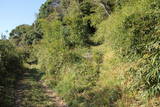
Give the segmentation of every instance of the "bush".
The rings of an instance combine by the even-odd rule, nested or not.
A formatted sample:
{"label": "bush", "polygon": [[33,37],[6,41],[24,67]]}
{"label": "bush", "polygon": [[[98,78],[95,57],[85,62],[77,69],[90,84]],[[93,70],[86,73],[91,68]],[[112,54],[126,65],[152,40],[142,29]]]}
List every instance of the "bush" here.
{"label": "bush", "polygon": [[125,29],[129,29],[127,30],[133,34],[133,35],[129,52],[131,56],[135,55],[140,57],[142,61],[137,67],[139,67],[135,69],[133,68],[130,70],[134,76],[133,77],[132,79],[134,80],[133,83],[134,88],[135,88],[140,91],[141,90],[147,91],[147,94],[150,96],[160,94],[160,89],[159,85],[160,77],[159,69],[160,63],[160,42],[159,27],[160,29],[159,23],[160,17],[159,12],[151,11],[153,10],[150,11],[143,14],[139,14],[137,13],[130,16],[126,18],[125,25]]}
{"label": "bush", "polygon": [[16,79],[20,75],[21,69],[22,60],[20,56],[16,51],[14,47],[6,40],[7,41],[1,40],[0,41],[0,104],[4,106],[11,106],[13,103],[14,90],[13,90],[15,85]]}
{"label": "bush", "polygon": [[[111,64],[116,61],[115,60],[114,58],[111,59],[110,57],[117,57],[122,65],[123,70],[123,72],[128,71],[126,76],[124,73],[125,80],[128,82],[121,81],[124,82],[124,86],[121,88],[126,90],[124,91],[126,92],[122,92],[128,96],[131,94],[130,92],[132,89],[132,95],[137,98],[143,95],[150,96],[155,96],[160,94],[159,85],[159,63],[160,65],[159,58],[160,57],[159,50],[160,52],[159,45],[160,47],[159,40],[159,19],[160,21],[159,14],[159,1],[157,0],[130,0],[129,2],[124,5],[121,9],[116,11],[106,20],[102,22],[99,26],[99,28],[95,35],[102,44],[103,42],[104,49],[105,49],[109,48],[111,52],[106,52],[103,54],[112,54],[107,57],[106,62],[104,59],[103,65],[105,69],[104,75],[110,75],[114,72],[118,73],[122,71],[119,67],[117,71],[117,66],[115,63]],[[101,81],[105,81],[110,80],[105,78]],[[112,86],[112,84],[118,82],[112,80],[113,83],[109,86]],[[123,66],[128,65],[124,70]],[[107,73],[107,72],[109,68],[110,73]],[[112,63],[109,64],[105,64],[109,62],[110,62]],[[106,84],[102,86],[109,85],[107,84]],[[129,91],[127,89],[129,87]],[[138,99],[141,100],[142,102],[142,99]],[[113,50],[114,53],[112,53]],[[136,93],[141,93],[139,94]]]}

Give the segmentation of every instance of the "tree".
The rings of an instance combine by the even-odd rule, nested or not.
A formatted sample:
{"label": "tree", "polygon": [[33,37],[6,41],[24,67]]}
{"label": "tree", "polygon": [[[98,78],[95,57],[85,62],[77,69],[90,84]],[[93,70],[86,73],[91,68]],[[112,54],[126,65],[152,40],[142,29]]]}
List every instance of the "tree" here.
{"label": "tree", "polygon": [[48,17],[51,13],[55,11],[55,6],[56,8],[58,4],[59,6],[60,0],[47,0],[40,8],[38,18],[44,18]]}
{"label": "tree", "polygon": [[12,42],[13,43],[17,46],[18,46],[33,45],[31,44],[36,43],[36,41],[39,41],[42,37],[41,33],[35,29],[34,28],[34,24],[33,26],[27,25],[19,25],[21,26],[17,26],[16,28],[11,31],[10,35],[10,39]]}

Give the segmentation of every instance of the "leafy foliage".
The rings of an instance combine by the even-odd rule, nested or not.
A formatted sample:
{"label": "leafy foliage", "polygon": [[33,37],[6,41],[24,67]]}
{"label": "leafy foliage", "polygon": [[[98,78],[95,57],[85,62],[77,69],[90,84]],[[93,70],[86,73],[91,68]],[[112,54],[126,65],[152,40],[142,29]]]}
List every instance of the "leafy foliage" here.
{"label": "leafy foliage", "polygon": [[140,56],[143,60],[138,66],[138,69],[131,69],[134,75],[134,87],[139,90],[144,90],[148,91],[148,94],[151,95],[155,95],[160,94],[159,82],[160,80],[159,68],[160,60],[159,61],[160,56],[159,52],[160,50],[159,45],[160,47],[159,40],[160,42],[159,29],[159,22],[160,18],[159,13],[158,13],[154,11],[150,11],[142,15],[138,14],[134,14],[130,16],[126,19],[125,27],[133,34],[131,46],[131,51],[132,55],[136,55]]}
{"label": "leafy foliage", "polygon": [[[136,106],[134,105],[126,104],[128,100],[125,99],[131,99],[130,103],[136,102],[135,100],[139,93],[143,94],[147,93],[148,96],[155,96],[160,94],[160,89],[159,85],[160,79],[159,67],[160,61],[160,51],[159,22],[160,18],[159,11],[160,8],[158,0],[60,0],[47,0],[41,7],[37,19],[32,26],[26,25],[21,25],[15,28],[10,34],[10,41],[17,46],[24,47],[29,51],[25,52],[31,59],[35,58],[41,71],[45,73],[43,79],[47,84],[61,95],[71,107],[82,107],[113,106]],[[132,88],[132,92],[128,92],[131,90]],[[12,55],[9,54],[7,57]]]}
{"label": "leafy foliage", "polygon": [[40,11],[38,17],[39,18],[45,18],[49,16],[53,11],[54,13],[54,6],[57,5],[53,3],[59,3],[59,0],[48,0],[41,6]]}
{"label": "leafy foliage", "polygon": [[26,25],[22,25],[18,26],[13,30],[12,31],[10,34],[10,39],[14,45],[15,44],[17,46],[26,46],[31,45],[35,43],[36,43],[36,41],[40,40],[42,37],[42,35],[34,30],[32,26]]}
{"label": "leafy foliage", "polygon": [[0,43],[0,104],[3,106],[10,106],[14,103],[13,101],[14,95],[13,91],[15,84],[16,79],[20,73],[21,68],[22,60],[20,56],[16,51],[12,45],[7,41],[1,40]]}

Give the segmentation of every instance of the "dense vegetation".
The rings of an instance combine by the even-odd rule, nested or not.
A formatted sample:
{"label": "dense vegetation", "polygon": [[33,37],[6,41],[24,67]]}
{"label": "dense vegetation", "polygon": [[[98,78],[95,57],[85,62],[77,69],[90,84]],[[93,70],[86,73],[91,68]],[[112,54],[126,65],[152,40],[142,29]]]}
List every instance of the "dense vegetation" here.
{"label": "dense vegetation", "polygon": [[0,40],[0,102],[1,106],[8,106],[6,107],[13,105],[14,95],[14,89],[18,76],[20,76],[21,72],[20,70],[22,70],[22,56],[21,58],[20,53],[16,52],[15,48],[13,47],[11,43],[8,42],[10,41],[4,40]]}
{"label": "dense vegetation", "polygon": [[[36,21],[31,25],[21,25],[15,28],[10,34],[10,41],[15,47],[24,48],[23,56],[26,61],[31,64],[37,64],[40,71],[45,73],[42,79],[45,83],[58,93],[68,103],[69,107],[106,107],[123,106],[127,107],[134,106],[134,107],[141,106],[160,106],[159,102],[160,88],[160,40],[159,29],[160,17],[159,12],[160,8],[160,4],[159,0],[47,0],[41,7]],[[20,65],[20,60],[17,55],[8,53],[4,60],[10,56],[15,57],[16,63],[13,63]],[[8,69],[2,74],[13,74]],[[16,65],[6,65],[11,67]],[[12,53],[13,49],[9,49]],[[16,68],[13,69],[17,72]],[[5,49],[11,48],[9,47]]]}

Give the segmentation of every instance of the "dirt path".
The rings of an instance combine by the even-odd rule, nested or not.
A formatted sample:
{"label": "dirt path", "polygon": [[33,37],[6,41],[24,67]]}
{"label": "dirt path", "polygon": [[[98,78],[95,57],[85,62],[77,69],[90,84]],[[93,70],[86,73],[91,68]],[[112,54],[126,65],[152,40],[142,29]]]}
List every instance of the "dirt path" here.
{"label": "dirt path", "polygon": [[53,102],[55,107],[68,107],[66,103],[54,92],[52,92],[54,91],[50,89],[46,86],[44,84],[43,86],[45,90],[45,95],[50,97],[51,98]]}
{"label": "dirt path", "polygon": [[41,83],[40,79],[43,74],[39,72],[37,72],[37,69],[28,69],[21,78],[19,82],[17,83],[15,95],[15,106],[13,107],[68,107],[60,97],[58,97],[58,95],[46,86]]}

